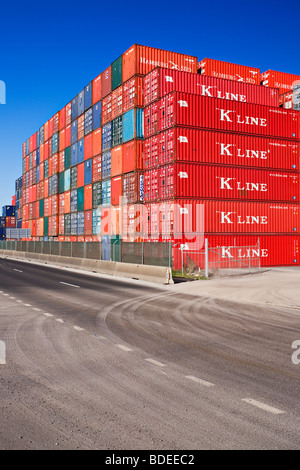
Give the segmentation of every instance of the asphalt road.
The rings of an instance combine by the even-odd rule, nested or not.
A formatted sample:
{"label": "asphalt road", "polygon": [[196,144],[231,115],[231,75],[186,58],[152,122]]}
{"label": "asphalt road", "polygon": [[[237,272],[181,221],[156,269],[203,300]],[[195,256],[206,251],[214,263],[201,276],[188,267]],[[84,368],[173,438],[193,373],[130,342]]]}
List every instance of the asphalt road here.
{"label": "asphalt road", "polygon": [[299,404],[300,366],[292,363],[292,343],[300,338],[300,310],[268,308],[188,295],[138,281],[131,281],[85,274],[68,270],[10,260],[0,259],[0,338],[6,345],[6,363],[0,366],[0,449],[132,449],[137,450],[174,449],[300,449],[300,417]]}

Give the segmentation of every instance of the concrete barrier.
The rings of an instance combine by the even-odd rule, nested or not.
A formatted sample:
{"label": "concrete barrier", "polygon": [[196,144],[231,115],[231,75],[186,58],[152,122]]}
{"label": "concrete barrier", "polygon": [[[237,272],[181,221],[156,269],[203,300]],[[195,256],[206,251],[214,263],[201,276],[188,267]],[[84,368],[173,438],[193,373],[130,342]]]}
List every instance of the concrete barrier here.
{"label": "concrete barrier", "polygon": [[0,255],[22,260],[23,259],[37,261],[42,263],[67,267],[70,267],[103,274],[141,280],[163,284],[173,284],[172,273],[171,268],[167,267],[147,265],[138,265],[130,263],[126,263],[110,261],[87,259],[71,257],[67,257],[54,255],[7,250],[0,250]]}

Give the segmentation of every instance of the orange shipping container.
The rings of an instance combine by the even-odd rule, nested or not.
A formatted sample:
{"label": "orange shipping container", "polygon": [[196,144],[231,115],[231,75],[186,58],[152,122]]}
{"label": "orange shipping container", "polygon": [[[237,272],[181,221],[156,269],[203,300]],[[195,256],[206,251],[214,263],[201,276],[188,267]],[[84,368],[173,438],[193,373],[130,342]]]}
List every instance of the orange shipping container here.
{"label": "orange shipping container", "polygon": [[39,179],[41,183],[44,179],[44,163],[40,163],[39,168],[40,168],[39,171]]}
{"label": "orange shipping container", "polygon": [[49,180],[48,178],[44,180],[44,198],[47,198],[49,195]]}
{"label": "orange shipping container", "polygon": [[36,236],[37,234],[37,226],[35,218],[33,221],[32,219],[31,230],[31,236]]}
{"label": "orange shipping container", "polygon": [[64,193],[64,213],[67,214],[65,213],[70,213],[70,191],[68,191]]}
{"label": "orange shipping container", "polygon": [[64,171],[64,158],[65,154],[64,150],[62,151],[60,151],[59,156],[58,170],[60,173]]}
{"label": "orange shipping container", "polygon": [[47,121],[44,125],[44,142],[48,140],[49,138],[49,121]]}
{"label": "orange shipping container", "polygon": [[102,143],[102,130],[103,129],[99,128],[92,133],[92,141],[93,139],[92,146],[92,154],[93,156],[100,155],[102,151],[101,147]]}
{"label": "orange shipping container", "polygon": [[92,209],[92,184],[84,186],[84,209],[85,211],[91,209]]}
{"label": "orange shipping container", "polygon": [[197,67],[200,74],[206,75],[218,78],[227,79],[246,83],[260,85],[260,69],[258,68],[241,65],[213,59],[205,58],[199,62]]}
{"label": "orange shipping container", "polygon": [[92,85],[92,99],[93,104],[95,104],[99,101],[101,100],[102,94],[102,88],[101,83],[102,85],[101,75],[103,74],[101,74],[93,80]]}
{"label": "orange shipping container", "polygon": [[[59,215],[58,233],[58,235],[64,235],[64,215]],[[60,240],[58,241],[62,241],[64,240]]]}
{"label": "orange shipping container", "polygon": [[50,206],[49,202],[49,198],[48,197],[44,199],[44,217],[46,217],[50,216],[50,210],[49,206]]}
{"label": "orange shipping container", "polygon": [[41,237],[44,235],[44,218],[42,217],[43,218],[39,218],[38,231],[37,235]]}
{"label": "orange shipping container", "polygon": [[84,186],[84,163],[82,163],[77,165],[77,186],[78,188]]}
{"label": "orange shipping container", "polygon": [[111,204],[115,206],[117,206],[121,204],[122,190],[122,177],[120,176],[116,176],[118,177],[111,178]]}
{"label": "orange shipping container", "polygon": [[94,157],[92,161],[92,182],[94,183],[100,181],[101,181],[102,167],[102,160],[101,155],[97,155],[99,156]]}
{"label": "orange shipping container", "polygon": [[71,144],[71,125],[67,125],[65,135],[65,147],[69,147]]}
{"label": "orange shipping container", "polygon": [[101,112],[102,118],[102,125],[106,124],[107,123],[112,120],[112,92],[102,99],[102,108]]}
{"label": "orange shipping container", "polygon": [[128,173],[137,170],[143,170],[143,141],[139,140],[133,140],[129,142],[124,144],[123,145],[123,166],[122,164],[123,173]]}
{"label": "orange shipping container", "polygon": [[116,176],[122,174],[122,163],[123,147],[121,144],[120,146],[112,148],[111,151],[111,177]]}
{"label": "orange shipping container", "polygon": [[143,107],[143,76],[134,76],[123,84],[123,113],[124,113],[131,109],[138,107]]}
{"label": "orange shipping container", "polygon": [[44,143],[40,145],[40,163],[44,161]]}
{"label": "orange shipping container", "polygon": [[103,72],[102,73],[102,98],[103,98],[111,92],[111,66],[110,66]]}
{"label": "orange shipping container", "polygon": [[92,157],[93,149],[93,136],[94,135],[90,134],[84,137],[84,160],[86,160]]}
{"label": "orange shipping container", "polygon": [[175,68],[178,70],[197,73],[197,57],[163,50],[135,44],[123,54],[122,66],[123,82],[125,82],[135,75],[144,75],[151,71],[154,68],[158,66],[166,68]]}
{"label": "orange shipping container", "polygon": [[123,110],[123,89],[122,85],[121,85],[112,92],[111,96],[112,96],[111,107],[112,111],[111,116],[112,120],[122,114]]}
{"label": "orange shipping container", "polygon": [[59,194],[59,201],[58,210],[58,214],[64,214],[65,210],[64,201],[65,203],[65,193],[61,193],[63,194]]}
{"label": "orange shipping container", "polygon": [[71,124],[71,110],[72,104],[71,102],[66,105],[66,127]]}
{"label": "orange shipping container", "polygon": [[51,119],[50,117],[49,124],[49,133],[48,137],[51,138],[53,136],[54,126],[54,117],[52,117]]}
{"label": "orange shipping container", "polygon": [[50,150],[50,145],[49,145],[50,143],[48,139],[45,143],[44,152],[44,160],[47,160],[49,158]]}
{"label": "orange shipping container", "polygon": [[65,149],[65,144],[66,130],[64,129],[62,129],[59,134],[59,150],[61,151]]}
{"label": "orange shipping container", "polygon": [[78,141],[84,138],[84,114],[82,114],[82,115],[78,117],[77,124]]}
{"label": "orange shipping container", "polygon": [[66,124],[66,105],[61,111],[60,109],[59,116],[59,129],[60,131],[65,128]]}
{"label": "orange shipping container", "polygon": [[292,74],[281,72],[269,70],[261,74],[260,79],[262,85],[279,89],[279,94],[282,94],[288,91],[292,91],[294,82],[300,81],[300,76]]}

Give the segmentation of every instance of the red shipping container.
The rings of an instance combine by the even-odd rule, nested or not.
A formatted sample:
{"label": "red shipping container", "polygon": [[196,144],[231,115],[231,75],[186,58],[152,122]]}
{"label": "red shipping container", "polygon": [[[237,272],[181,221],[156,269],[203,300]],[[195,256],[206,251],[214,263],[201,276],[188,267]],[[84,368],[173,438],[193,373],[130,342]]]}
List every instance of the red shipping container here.
{"label": "red shipping container", "polygon": [[101,74],[93,80],[92,85],[92,103],[95,104],[102,99],[102,74]]}
{"label": "red shipping container", "polygon": [[[111,119],[113,119],[121,115],[123,111],[123,89],[122,85],[112,91],[111,96]],[[102,105],[103,107],[103,102]]]}
{"label": "red shipping container", "polygon": [[64,199],[64,208],[65,214],[68,213],[70,213],[70,191],[68,191],[64,193],[65,198]]}
{"label": "red shipping container", "polygon": [[11,205],[16,205],[16,196],[14,196],[16,195],[12,196],[11,203]]}
{"label": "red shipping container", "polygon": [[60,131],[66,127],[66,106],[61,110],[59,112],[59,129]]}
{"label": "red shipping container", "polygon": [[284,108],[287,109],[292,109],[293,107],[293,91],[289,92],[287,92],[279,95],[279,105]]}
{"label": "red shipping container", "polygon": [[59,151],[61,151],[65,149],[66,145],[65,146],[66,131],[67,130],[63,129],[59,132]]}
{"label": "red shipping container", "polygon": [[58,216],[51,216],[50,218],[49,216],[49,221],[48,230],[49,236],[57,236],[58,234]]}
{"label": "red shipping container", "polygon": [[145,168],[152,168],[158,165],[162,165],[176,161],[187,162],[209,163],[221,165],[229,165],[268,168],[275,168],[283,170],[299,171],[300,143],[295,141],[283,140],[272,138],[227,133],[182,127],[175,127],[160,133],[149,138],[145,139],[144,146],[145,150],[144,161]]}
{"label": "red shipping container", "polygon": [[[215,129],[232,132],[260,135],[300,140],[300,120],[298,112],[284,109],[259,105],[229,101],[184,93],[174,92],[162,98],[159,102],[159,130],[163,130],[178,125]],[[148,124],[145,118],[145,137],[148,137]]]}
{"label": "red shipping container", "polygon": [[33,237],[37,235],[37,225],[36,220],[32,220],[31,223],[31,237]]}
{"label": "red shipping container", "polygon": [[58,213],[59,206],[58,203],[58,195],[54,195],[50,198],[51,200],[51,215],[57,215]]}
{"label": "red shipping container", "polygon": [[42,180],[39,184],[38,182],[37,189],[37,199],[39,200],[44,199],[44,183]]}
{"label": "red shipping container", "polygon": [[40,163],[39,168],[40,168],[39,173],[39,179],[41,183],[44,179],[44,162],[42,163]]}
{"label": "red shipping container", "polygon": [[259,85],[255,85],[229,80],[174,70],[170,70],[161,68],[156,68],[144,77],[144,107],[171,92],[176,91],[190,93],[213,98],[249,103],[278,107],[279,103],[279,94],[277,89],[264,87]]}
{"label": "red shipping container", "polygon": [[147,201],[155,201],[159,199],[159,174],[160,170],[156,168],[144,172],[144,200]]}
{"label": "red shipping container", "polygon": [[102,73],[102,99],[111,92],[111,66],[110,66],[103,72]]}
{"label": "red shipping container", "polygon": [[252,67],[236,64],[218,60],[213,59],[205,58],[198,63],[197,67],[198,69],[198,73],[218,78],[233,80],[238,82],[242,82],[246,83],[260,85],[260,69]]}
{"label": "red shipping container", "polygon": [[84,137],[84,160],[86,160],[90,158],[92,158],[93,150],[93,136],[94,135],[90,134]]}
{"label": "red shipping container", "polygon": [[121,144],[120,146],[112,148],[111,151],[111,177],[116,176],[122,174],[122,161],[123,147]]}
{"label": "red shipping container", "polygon": [[77,188],[84,186],[84,163],[81,163],[77,165]]}
{"label": "red shipping container", "polygon": [[[300,235],[207,235],[208,242],[211,247],[221,247],[220,254],[221,267],[229,268],[229,260],[232,268],[235,265],[233,260],[237,259],[236,266],[237,268],[241,262],[244,266],[248,266],[248,261],[254,263],[254,266],[258,266],[258,256],[260,260],[261,267],[300,265],[299,247]],[[173,268],[178,269],[181,265],[181,251],[179,246],[173,247]],[[203,256],[199,255],[199,249],[198,246],[195,255],[189,249],[189,257],[199,265],[205,267]],[[188,248],[193,248],[193,243],[189,244],[189,240],[184,239],[174,239],[173,246],[182,243],[187,243]],[[198,245],[202,245],[203,250],[204,237],[202,237],[203,242]],[[217,263],[218,253],[215,260]]]}
{"label": "red shipping container", "polygon": [[177,200],[173,202],[159,203],[148,204],[149,221],[152,227],[156,226],[156,234],[165,236],[183,233],[187,234],[194,233],[211,233],[225,234],[234,233],[299,233],[300,211],[300,204],[286,204],[255,202],[244,202],[220,200],[186,200]]}
{"label": "red shipping container", "polygon": [[44,142],[46,142],[49,138],[50,137],[49,134],[49,121],[47,121],[44,125]]}
{"label": "red shipping container", "polygon": [[100,181],[101,181],[101,176],[102,160],[101,155],[97,155],[99,156],[94,157],[92,161],[92,182],[94,183]]}
{"label": "red shipping container", "polygon": [[63,193],[61,194],[59,194],[59,199],[58,210],[58,214],[64,214],[65,210],[65,204],[64,206],[65,198],[65,194]]}
{"label": "red shipping container", "polygon": [[64,215],[59,215],[58,222],[58,235],[64,235]]}
{"label": "red shipping container", "polygon": [[29,171],[29,156],[30,155],[26,156],[26,161],[25,168],[26,172]]}
{"label": "red shipping container", "polygon": [[25,158],[26,156],[26,143],[25,141],[22,145],[22,157]]}
{"label": "red shipping container", "polygon": [[123,145],[123,162],[122,160],[123,173],[131,172],[137,170],[143,170],[143,150],[144,142],[140,140],[131,140]]}
{"label": "red shipping container", "polygon": [[[159,113],[160,101],[156,101],[145,107],[144,112],[144,138],[149,137],[152,135],[157,134],[160,129],[159,126]],[[173,96],[171,95],[166,95],[169,96]]]}
{"label": "red shipping container", "polygon": [[44,161],[44,143],[40,145],[40,163]]}
{"label": "red shipping container", "polygon": [[49,194],[49,178],[48,178],[44,180],[44,197],[47,198],[48,198]]}
{"label": "red shipping container", "polygon": [[103,129],[99,128],[92,133],[92,150],[93,156],[96,156],[101,154],[102,150],[102,130]]}
{"label": "red shipping container", "polygon": [[51,215],[50,212],[50,202],[48,197],[44,199],[44,217],[49,217]]}
{"label": "red shipping container", "polygon": [[84,114],[80,115],[77,120],[77,125],[78,141],[84,138]]}
{"label": "red shipping container", "polygon": [[300,82],[300,76],[292,74],[281,72],[270,70],[268,70],[260,75],[260,80],[262,85],[269,87],[277,88],[280,94],[284,93],[288,91],[292,91],[294,82]]}
{"label": "red shipping container", "polygon": [[71,125],[67,125],[65,135],[65,147],[67,147],[71,146]]}
{"label": "red shipping container", "polygon": [[112,205],[117,206],[121,204],[122,200],[122,177],[120,176],[115,177],[111,178],[111,203]]}
{"label": "red shipping container", "polygon": [[112,95],[110,92],[104,99],[103,97],[102,104],[101,114],[102,118],[102,125],[106,124],[107,123],[112,120]]}
{"label": "red shipping container", "polygon": [[72,104],[71,102],[66,105],[66,127],[71,124],[71,114]]}
{"label": "red shipping container", "polygon": [[135,171],[136,172],[127,173],[123,175],[123,196],[126,200],[128,204],[132,204],[143,201],[144,197],[144,177],[143,172]]}
{"label": "red shipping container", "polygon": [[64,167],[64,160],[65,154],[64,150],[62,151],[60,151],[59,156],[58,171],[59,173],[63,172],[65,168]]}
{"label": "red shipping container", "polygon": [[122,231],[122,240],[130,238],[136,239],[135,238],[143,235],[144,219],[144,214],[145,206],[142,204],[135,204],[133,205],[126,205],[121,207],[122,213],[122,225],[121,223]]}
{"label": "red shipping container", "polygon": [[178,70],[197,73],[197,57],[163,50],[135,44],[123,54],[122,65],[123,83],[135,75],[144,75],[151,71],[154,68],[158,66],[172,69],[176,68]]}
{"label": "red shipping container", "polygon": [[16,218],[14,217],[6,217],[6,219],[5,224],[6,228],[15,228],[16,226]]}
{"label": "red shipping container", "polygon": [[88,236],[91,236],[92,234],[92,210],[87,210],[89,211],[85,211],[84,216],[84,234]]}
{"label": "red shipping container", "polygon": [[49,140],[53,135],[54,129],[54,117],[51,117],[49,121],[49,132],[48,136]]}
{"label": "red shipping container", "polygon": [[143,100],[143,77],[135,75],[123,84],[123,113],[124,113],[134,108],[140,107],[144,107]]}
{"label": "red shipping container", "polygon": [[92,199],[92,184],[91,184],[89,185],[84,186],[84,209],[85,211],[93,208]]}
{"label": "red shipping container", "polygon": [[[159,169],[159,199],[182,198],[204,198],[272,201],[299,202],[300,197],[299,186],[299,173],[285,172],[274,170],[246,169],[242,168],[214,166],[188,163],[180,163],[172,165],[168,165]],[[146,191],[146,177],[157,170],[147,170],[145,173],[145,201],[150,200]]]}

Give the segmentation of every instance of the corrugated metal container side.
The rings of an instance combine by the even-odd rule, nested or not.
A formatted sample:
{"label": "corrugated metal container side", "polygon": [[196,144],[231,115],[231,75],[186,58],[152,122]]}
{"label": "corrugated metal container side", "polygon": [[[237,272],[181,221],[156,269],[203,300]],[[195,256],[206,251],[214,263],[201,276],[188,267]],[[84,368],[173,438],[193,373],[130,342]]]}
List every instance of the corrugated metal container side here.
{"label": "corrugated metal container side", "polygon": [[78,163],[82,163],[84,160],[84,138],[83,138],[77,143],[78,155]]}
{"label": "corrugated metal container side", "polygon": [[163,130],[178,125],[215,129],[232,132],[260,135],[285,138],[293,140],[300,140],[299,112],[285,109],[245,103],[229,101],[189,94],[185,93],[173,92],[163,98],[159,102],[159,130]]}
{"label": "corrugated metal container side", "polygon": [[71,144],[75,144],[73,143],[77,142],[78,134],[78,126],[77,119],[73,121],[71,127]]}
{"label": "corrugated metal container side", "polygon": [[93,137],[92,133],[84,137],[84,160],[86,160],[93,157]]}
{"label": "corrugated metal container side", "polygon": [[72,118],[72,102],[71,102],[66,105],[66,127],[71,124]]}
{"label": "corrugated metal container side", "polygon": [[83,186],[77,189],[77,211],[83,211],[84,209],[84,188]]}
{"label": "corrugated metal container side", "polygon": [[92,132],[93,130],[93,110],[94,109],[90,108],[86,111],[85,110],[84,119],[84,134],[85,136]]}
{"label": "corrugated metal container side", "polygon": [[[300,265],[299,246],[299,235],[231,235],[207,235],[209,245],[212,247],[222,247],[221,256],[221,261],[224,260],[224,264],[221,264],[221,267],[228,267],[228,261],[231,261],[231,266],[233,266],[232,259],[237,257],[244,263],[250,259],[256,259],[260,256],[261,267],[293,265]],[[181,268],[181,251],[176,246],[173,250],[173,269]],[[190,258],[204,267],[203,258],[197,253],[189,253]],[[187,243],[189,246],[189,239],[174,239],[174,244],[181,243]],[[204,237],[202,237],[202,243],[204,243]],[[240,247],[240,249],[233,248]]]}
{"label": "corrugated metal container side", "polygon": [[123,113],[124,113],[134,108],[140,107],[144,107],[143,100],[143,76],[137,75],[127,80],[123,85]]}
{"label": "corrugated metal container side", "polygon": [[102,96],[102,74],[99,74],[92,82],[92,104],[95,104],[101,100]]}
{"label": "corrugated metal container side", "polygon": [[[155,169],[145,171],[144,176],[144,200],[147,201],[155,201],[159,199],[159,179],[160,169],[156,168],[153,168]],[[172,190],[172,189],[169,188],[170,184],[169,178],[166,183],[164,181],[164,186],[168,182],[168,189],[164,187],[162,187],[161,191],[162,193],[162,188],[164,193],[171,192]],[[171,173],[171,167],[168,172]],[[173,192],[177,190],[173,188]],[[164,172],[167,170],[161,170],[161,172],[164,171]]]}
{"label": "corrugated metal container side", "polygon": [[67,125],[65,135],[65,146],[68,147],[71,145],[71,125]]}
{"label": "corrugated metal container side", "polygon": [[102,99],[102,126],[112,120],[112,95],[111,93]]}
{"label": "corrugated metal container side", "polygon": [[60,110],[59,113],[59,129],[60,131],[66,127],[66,106]]}
{"label": "corrugated metal container side", "polygon": [[101,109],[102,111],[101,101],[98,102],[93,105],[93,119],[92,123],[93,127],[93,131],[97,129],[101,126]]}
{"label": "corrugated metal container side", "polygon": [[220,234],[233,233],[299,233],[299,204],[286,204],[255,202],[244,202],[220,200],[201,200],[177,199],[179,200],[169,202],[148,204],[148,219],[151,226],[158,225],[155,233],[161,235],[172,235],[182,233],[188,234],[193,233],[216,233]]}
{"label": "corrugated metal container side", "polygon": [[70,234],[76,236],[78,233],[78,214],[76,213],[71,213],[71,220]]}
{"label": "corrugated metal container side", "polygon": [[70,168],[71,164],[71,146],[69,146],[65,148],[64,155],[64,166],[65,170],[69,168]]}
{"label": "corrugated metal container side", "polygon": [[102,73],[102,98],[103,98],[111,92],[111,66],[110,66],[103,72]]}
{"label": "corrugated metal container side", "polygon": [[111,179],[111,204],[115,206],[119,206],[122,202],[122,176],[116,176]]}
{"label": "corrugated metal container side", "polygon": [[77,142],[73,144],[72,143],[71,150],[71,166],[77,165],[78,161],[78,147]]}
{"label": "corrugated metal container side", "polygon": [[[76,97],[72,99],[71,104],[71,121],[74,121],[78,116],[78,96],[76,96]],[[47,140],[46,137],[45,140]]]}
{"label": "corrugated metal container side", "polygon": [[[237,199],[244,200],[298,202],[300,198],[299,183],[299,173],[286,172],[274,170],[246,169],[242,168],[214,166],[188,163],[180,163],[172,165],[168,165],[159,168],[159,199],[182,198],[194,198]],[[145,173],[145,180],[147,174],[156,170],[147,170]]]}
{"label": "corrugated metal container side", "polygon": [[93,233],[93,211],[91,210],[89,210],[84,212],[84,235],[92,235]]}
{"label": "corrugated metal container side", "polygon": [[99,181],[95,183],[93,183],[92,194],[92,203],[93,209],[96,209],[100,207],[102,203],[102,183],[103,182]]}
{"label": "corrugated metal container side", "polygon": [[108,151],[103,153],[102,156],[102,163],[101,168],[102,174],[102,178],[106,178],[111,176],[111,152],[110,150]]}
{"label": "corrugated metal container side", "polygon": [[123,54],[123,63],[122,67],[123,71],[123,83],[135,75],[144,75],[151,71],[155,67],[159,66],[172,69],[172,68],[176,68],[179,70],[197,73],[197,57],[153,48],[136,44],[135,44]]}
{"label": "corrugated metal container side", "polygon": [[144,202],[144,176],[143,172],[135,171],[136,172],[127,173],[123,175],[123,191],[124,203],[125,201],[129,204],[133,204],[139,202]]}
{"label": "corrugated metal container side", "polygon": [[77,130],[78,128],[77,136],[77,140],[81,140],[84,136],[84,114],[82,114],[82,115],[78,117],[77,122]]}
{"label": "corrugated metal container side", "polygon": [[84,113],[84,88],[78,95],[78,117]]}
{"label": "corrugated metal container side", "polygon": [[122,64],[123,58],[121,55],[119,58],[114,61],[111,65],[111,89],[114,90],[122,84]]}
{"label": "corrugated metal container side", "polygon": [[119,146],[123,141],[123,116],[119,116],[112,120],[111,126],[112,138],[111,145],[112,147]]}
{"label": "corrugated metal container side", "polygon": [[156,101],[145,107],[144,112],[144,130],[145,138],[146,138],[158,133],[159,129],[159,114],[160,102]]}
{"label": "corrugated metal container side", "polygon": [[287,91],[292,91],[294,82],[300,81],[300,76],[292,74],[276,71],[268,70],[260,75],[260,83],[265,86],[271,87],[278,88],[280,94],[281,94]]}
{"label": "corrugated metal container side", "polygon": [[122,174],[122,170],[123,152],[123,146],[121,145],[117,147],[114,147],[111,151],[111,176],[117,176],[121,174]]}
{"label": "corrugated metal container side", "polygon": [[96,181],[101,181],[102,175],[102,157],[100,154],[92,159],[92,167],[93,165],[92,172],[92,179],[93,183],[98,182]]}
{"label": "corrugated metal container side", "polygon": [[123,88],[124,87],[120,86],[114,90],[111,95],[111,118],[113,119],[121,115],[123,111]]}
{"label": "corrugated metal container side", "polygon": [[136,170],[143,170],[143,154],[144,142],[141,140],[132,140],[122,145],[122,169],[124,173],[132,172]]}
{"label": "corrugated metal container side", "polygon": [[95,209],[97,210],[93,210],[93,218],[92,222],[93,226],[93,235],[101,235],[101,209]]}
{"label": "corrugated metal container side", "polygon": [[70,169],[67,169],[64,173],[64,189],[65,191],[69,191],[70,189],[71,180],[70,179]]}
{"label": "corrugated metal container side", "polygon": [[144,139],[144,111],[141,107],[136,109],[133,109],[123,114],[123,143],[127,142],[133,139]]}
{"label": "corrugated metal container side", "polygon": [[102,205],[110,205],[111,203],[111,180],[109,179],[104,179],[106,180],[102,180]]}
{"label": "corrugated metal container side", "polygon": [[84,186],[84,210],[87,210],[92,209],[93,205],[93,189],[92,184],[87,184],[89,185]]}
{"label": "corrugated metal container side", "polygon": [[199,62],[197,66],[199,74],[202,74],[225,79],[233,80],[238,82],[242,81],[246,83],[260,85],[260,69],[258,68],[231,63],[213,59],[205,58]]}
{"label": "corrugated metal container side", "polygon": [[84,161],[84,185],[90,185],[92,182],[92,167],[93,169],[92,163],[92,159],[91,159]]}
{"label": "corrugated metal container side", "polygon": [[84,186],[84,161],[77,166],[77,188]]}
{"label": "corrugated metal container side", "polygon": [[144,106],[149,104],[174,91],[185,92],[213,98],[258,104],[276,107],[279,105],[279,96],[278,89],[249,84],[243,82],[230,80],[174,70],[170,70],[161,68],[156,68],[144,77]]}
{"label": "corrugated metal container side", "polygon": [[92,106],[92,82],[90,82],[84,89],[84,109],[85,111]]}
{"label": "corrugated metal container side", "polygon": [[165,131],[146,139],[144,143],[144,160],[145,168],[152,168],[158,165],[162,165],[178,161],[187,162],[209,163],[221,165],[228,165],[267,168],[275,168],[283,170],[299,171],[300,143],[295,141],[283,140],[273,138],[261,137],[189,128],[185,127],[176,127]]}
{"label": "corrugated metal container side", "polygon": [[92,155],[95,156],[101,154],[102,150],[102,128],[99,128],[92,133]]}
{"label": "corrugated metal container side", "polygon": [[105,151],[110,149],[111,148],[111,144],[112,130],[111,122],[106,124],[102,127],[102,152],[106,152]]}

